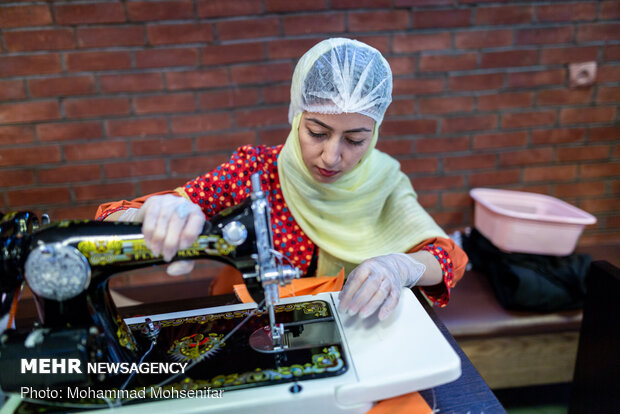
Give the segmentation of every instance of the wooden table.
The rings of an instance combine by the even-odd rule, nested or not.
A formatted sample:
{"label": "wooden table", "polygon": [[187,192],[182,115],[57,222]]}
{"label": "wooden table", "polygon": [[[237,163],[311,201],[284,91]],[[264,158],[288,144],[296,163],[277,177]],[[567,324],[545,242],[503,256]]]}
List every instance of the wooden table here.
{"label": "wooden table", "polygon": [[[461,366],[462,374],[460,378],[453,382],[437,387],[432,390],[424,390],[420,392],[430,406],[439,410],[440,414],[461,413],[482,414],[507,413],[503,407],[460,347],[425,299],[417,292],[416,295],[431,318],[461,359]],[[435,397],[436,405],[432,404]]]}

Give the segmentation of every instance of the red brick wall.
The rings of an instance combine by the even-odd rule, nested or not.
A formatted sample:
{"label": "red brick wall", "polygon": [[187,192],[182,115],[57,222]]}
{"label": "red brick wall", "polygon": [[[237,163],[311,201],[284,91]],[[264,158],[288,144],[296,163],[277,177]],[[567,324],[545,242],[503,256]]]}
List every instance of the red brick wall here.
{"label": "red brick wall", "polygon": [[[382,51],[391,64],[395,76],[394,101],[383,126],[379,147],[397,157],[416,187],[422,203],[447,230],[472,224],[472,204],[467,190],[480,185],[546,193],[568,201],[596,215],[599,223],[586,231],[582,243],[620,240],[620,130],[618,123],[620,92],[620,1],[510,2],[459,0],[199,0],[63,2],[23,2],[0,4],[0,209],[27,209],[50,212],[52,219],[92,217],[98,203],[173,188],[226,160],[234,147],[244,144],[278,144],[286,138],[289,82],[296,59],[313,44],[328,36],[346,36],[365,41]],[[567,63],[596,60],[599,72],[594,86],[581,89],[568,88]]]}

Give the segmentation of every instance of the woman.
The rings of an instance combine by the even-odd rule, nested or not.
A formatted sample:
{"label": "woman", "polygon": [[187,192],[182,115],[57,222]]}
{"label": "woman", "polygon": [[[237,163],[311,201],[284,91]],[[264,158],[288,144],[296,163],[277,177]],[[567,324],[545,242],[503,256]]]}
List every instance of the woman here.
{"label": "woman", "polygon": [[[379,310],[379,319],[385,319],[397,305],[402,287],[425,286],[423,290],[436,304],[445,305],[449,297],[449,290],[462,275],[467,261],[466,255],[445,234],[419,204],[409,180],[400,170],[399,162],[375,149],[380,124],[391,100],[392,78],[389,64],[376,49],[357,41],[346,39],[328,39],[314,46],[298,62],[292,80],[289,120],[293,126],[284,146],[240,147],[229,162],[175,190],[175,194],[156,195],[114,208],[104,204],[100,209],[99,219],[142,221],[145,240],[149,248],[169,262],[178,250],[189,247],[199,235],[205,220],[225,208],[240,203],[250,192],[250,174],[261,171],[263,188],[268,194],[271,202],[274,245],[307,275],[335,275],[343,266],[349,275],[340,296],[340,310],[366,317]],[[191,268],[175,263],[170,273],[188,272]]]}

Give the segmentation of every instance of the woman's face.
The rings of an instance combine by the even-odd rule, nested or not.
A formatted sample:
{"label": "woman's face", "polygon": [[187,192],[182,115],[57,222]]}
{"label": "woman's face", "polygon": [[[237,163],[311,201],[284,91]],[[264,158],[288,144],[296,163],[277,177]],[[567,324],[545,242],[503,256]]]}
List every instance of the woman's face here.
{"label": "woman's face", "polygon": [[324,183],[333,183],[357,165],[371,144],[375,122],[371,117],[355,113],[331,114],[324,114],[304,112],[299,125],[299,136],[303,161],[311,174],[317,181]]}

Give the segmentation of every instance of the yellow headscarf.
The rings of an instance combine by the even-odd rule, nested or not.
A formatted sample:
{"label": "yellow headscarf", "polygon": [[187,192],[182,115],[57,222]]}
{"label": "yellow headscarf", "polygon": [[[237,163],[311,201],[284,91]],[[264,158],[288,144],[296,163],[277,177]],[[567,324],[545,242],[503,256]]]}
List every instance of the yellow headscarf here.
{"label": "yellow headscarf", "polygon": [[364,260],[371,257],[398,252],[404,252],[424,240],[433,237],[448,237],[420,205],[408,177],[400,171],[400,165],[397,160],[374,148],[378,133],[378,126],[374,131],[372,144],[358,165],[334,183],[320,183],[313,178],[303,162],[298,132],[301,117],[300,113],[295,116],[290,133],[278,158],[278,172],[284,198],[293,216],[303,231],[320,249],[317,275],[336,275],[343,265],[347,273]]}
{"label": "yellow headscarf", "polygon": [[[344,265],[347,274],[363,260],[374,256],[406,251],[422,241],[432,237],[448,237],[420,205],[408,177],[401,172],[399,162],[375,148],[379,128],[386,109],[391,101],[392,77],[389,64],[377,50],[363,43],[351,39],[337,38],[322,41],[309,50],[299,61],[293,75],[289,116],[292,128],[278,159],[278,171],[284,198],[299,226],[319,248],[318,275],[336,275]],[[344,113],[360,113],[375,120],[375,128],[370,146],[358,164],[334,183],[320,183],[313,178],[303,161],[298,132],[302,111],[333,114]]]}

